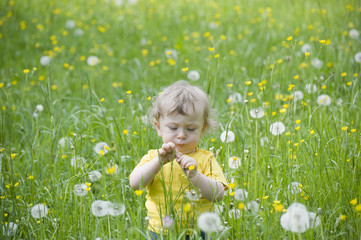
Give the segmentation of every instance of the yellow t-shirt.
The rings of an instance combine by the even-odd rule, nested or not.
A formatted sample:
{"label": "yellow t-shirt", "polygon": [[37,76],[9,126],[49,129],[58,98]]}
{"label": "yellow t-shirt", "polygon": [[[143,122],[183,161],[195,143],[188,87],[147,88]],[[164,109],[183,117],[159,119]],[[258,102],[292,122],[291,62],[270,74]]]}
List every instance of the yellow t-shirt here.
{"label": "yellow t-shirt", "polygon": [[[164,164],[151,183],[147,185],[146,207],[148,211],[149,223],[148,229],[157,233],[168,231],[162,228],[162,218],[172,212],[176,214],[177,221],[181,222],[183,228],[191,228],[195,221],[196,217],[199,213],[212,210],[213,203],[201,197],[198,201],[192,201],[192,220],[189,219],[190,214],[185,214],[182,208],[185,203],[191,201],[184,198],[184,194],[189,194],[191,190],[191,183],[178,163],[174,160],[166,164]],[[221,168],[211,152],[201,149],[197,149],[196,151],[187,155],[196,160],[197,164],[197,170],[204,175],[221,183],[227,188],[227,183]],[[158,156],[158,150],[150,150],[141,160],[137,167],[145,164]],[[166,189],[167,195],[164,194],[164,189]],[[174,211],[171,211],[172,205]]]}

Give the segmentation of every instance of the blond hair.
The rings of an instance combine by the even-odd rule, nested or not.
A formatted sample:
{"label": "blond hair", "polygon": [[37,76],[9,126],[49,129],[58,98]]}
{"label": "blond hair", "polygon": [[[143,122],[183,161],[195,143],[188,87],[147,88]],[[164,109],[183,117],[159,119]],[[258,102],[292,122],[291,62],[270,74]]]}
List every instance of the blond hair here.
{"label": "blond hair", "polygon": [[206,128],[215,128],[218,124],[210,117],[213,115],[213,111],[209,103],[208,95],[201,89],[199,87],[193,86],[186,81],[182,80],[178,81],[164,89],[157,98],[150,110],[150,114],[153,120],[159,121],[160,117],[165,115],[169,116],[176,113],[184,115],[190,114],[189,106],[193,110],[192,112],[197,111],[196,106],[200,106],[203,111],[204,121]]}

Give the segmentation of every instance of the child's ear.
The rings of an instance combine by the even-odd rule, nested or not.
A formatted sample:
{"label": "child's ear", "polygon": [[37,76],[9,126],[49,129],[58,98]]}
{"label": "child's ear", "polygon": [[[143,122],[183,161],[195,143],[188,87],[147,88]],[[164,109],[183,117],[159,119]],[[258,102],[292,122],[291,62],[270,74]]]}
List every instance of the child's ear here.
{"label": "child's ear", "polygon": [[202,130],[202,135],[204,133],[207,128],[208,124],[205,122],[203,127]]}
{"label": "child's ear", "polygon": [[159,137],[162,137],[160,129],[160,125],[158,121],[154,120],[154,125]]}

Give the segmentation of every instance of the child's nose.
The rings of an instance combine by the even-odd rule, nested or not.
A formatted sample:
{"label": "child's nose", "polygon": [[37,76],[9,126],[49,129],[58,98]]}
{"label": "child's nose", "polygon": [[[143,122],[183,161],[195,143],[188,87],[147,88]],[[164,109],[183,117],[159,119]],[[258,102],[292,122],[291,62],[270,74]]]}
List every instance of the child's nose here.
{"label": "child's nose", "polygon": [[180,130],[178,133],[178,137],[177,135],[178,139],[185,139],[186,137],[186,132],[184,130]]}

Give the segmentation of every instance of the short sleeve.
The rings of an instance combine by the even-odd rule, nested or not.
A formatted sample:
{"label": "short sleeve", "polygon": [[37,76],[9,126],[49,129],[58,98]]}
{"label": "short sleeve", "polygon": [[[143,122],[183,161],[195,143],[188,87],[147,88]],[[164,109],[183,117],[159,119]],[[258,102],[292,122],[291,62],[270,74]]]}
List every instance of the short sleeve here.
{"label": "short sleeve", "polygon": [[137,165],[136,167],[142,166],[143,165],[147,163],[153,159],[158,155],[158,151],[156,150],[149,150],[147,154],[143,156],[141,160]]}
{"label": "short sleeve", "polygon": [[228,188],[228,184],[226,180],[222,170],[219,164],[216,160],[214,156],[212,155],[206,162],[204,166],[203,173],[204,175],[221,183],[224,185],[226,191]]}

